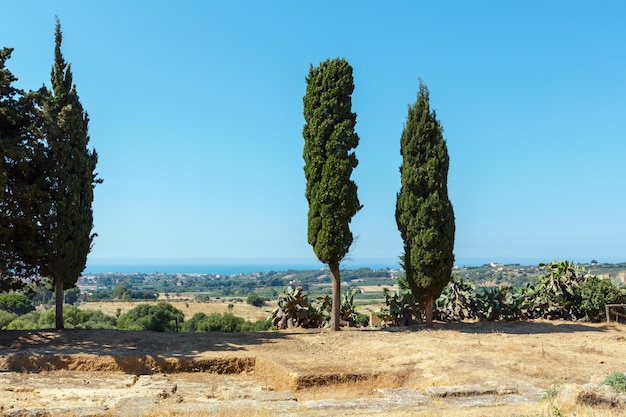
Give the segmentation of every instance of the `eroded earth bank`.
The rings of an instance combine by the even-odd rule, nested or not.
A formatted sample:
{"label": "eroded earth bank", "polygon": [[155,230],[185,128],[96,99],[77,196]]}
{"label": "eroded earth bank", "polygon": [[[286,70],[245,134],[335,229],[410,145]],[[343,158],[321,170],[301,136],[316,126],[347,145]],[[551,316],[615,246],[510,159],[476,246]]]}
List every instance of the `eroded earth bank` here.
{"label": "eroded earth bank", "polygon": [[528,323],[481,323],[439,324],[432,330],[423,329],[349,330],[333,333],[323,330],[247,333],[161,333],[106,330],[26,331],[0,331],[0,416],[73,416],[244,415],[248,416],[289,415],[302,416],[355,415],[390,416],[437,415],[534,415],[547,407],[546,393],[559,389],[560,406],[586,410],[603,410],[600,415],[618,415],[623,412],[626,399],[600,383],[614,371],[626,372],[626,325],[595,325],[560,322],[532,322]]}

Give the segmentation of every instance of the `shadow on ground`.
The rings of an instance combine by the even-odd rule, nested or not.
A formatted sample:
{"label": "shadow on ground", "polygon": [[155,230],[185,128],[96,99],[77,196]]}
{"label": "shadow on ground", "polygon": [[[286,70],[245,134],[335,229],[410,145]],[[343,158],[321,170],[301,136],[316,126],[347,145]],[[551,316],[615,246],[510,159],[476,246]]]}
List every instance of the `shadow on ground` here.
{"label": "shadow on ground", "polygon": [[245,351],[248,346],[260,344],[270,344],[278,339],[289,337],[290,333],[269,332],[226,333],[222,332],[190,333],[161,333],[145,331],[113,330],[83,330],[73,329],[60,331],[50,330],[24,330],[0,331],[0,349],[6,353],[35,354],[75,354],[122,355],[126,354],[135,355],[145,354],[172,357],[192,357],[208,351],[225,352]]}
{"label": "shadow on ground", "polygon": [[[432,330],[444,330],[457,331],[463,333],[479,334],[494,333],[523,335],[524,334],[548,334],[561,333],[590,332],[599,333],[607,330],[607,326],[591,326],[585,324],[559,320],[553,321],[535,321],[495,322],[473,322],[451,323],[435,323]],[[418,325],[406,329],[407,331],[414,330],[430,330],[423,325]],[[399,331],[399,328],[395,328],[394,331]]]}

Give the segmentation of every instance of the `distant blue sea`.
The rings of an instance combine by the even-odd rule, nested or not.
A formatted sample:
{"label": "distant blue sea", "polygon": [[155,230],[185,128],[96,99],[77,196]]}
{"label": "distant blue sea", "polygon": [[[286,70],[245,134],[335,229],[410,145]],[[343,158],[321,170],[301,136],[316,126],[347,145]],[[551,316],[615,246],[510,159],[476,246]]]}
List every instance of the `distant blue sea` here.
{"label": "distant blue sea", "polygon": [[[326,268],[324,264],[319,263],[315,264],[211,264],[203,265],[199,264],[195,265],[173,264],[94,264],[88,265],[83,274],[104,273],[181,273],[215,274],[230,275],[243,273],[262,272],[267,272],[272,271],[279,272],[291,270],[313,270]],[[388,264],[363,264],[361,265],[351,264],[342,265],[342,269],[349,269],[368,268],[375,269],[398,268],[398,265]]]}

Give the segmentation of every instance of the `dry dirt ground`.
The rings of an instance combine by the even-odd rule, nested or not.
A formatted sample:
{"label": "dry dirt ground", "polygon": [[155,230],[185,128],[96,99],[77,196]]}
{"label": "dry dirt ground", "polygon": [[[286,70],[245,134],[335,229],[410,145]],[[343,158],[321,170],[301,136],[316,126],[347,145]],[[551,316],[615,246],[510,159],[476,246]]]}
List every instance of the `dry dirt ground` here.
{"label": "dry dirt ground", "polygon": [[[552,406],[540,399],[556,384],[571,397],[560,408],[568,407],[579,415],[626,415],[625,399],[593,384],[598,384],[613,371],[626,372],[626,326],[559,322],[526,322],[522,323],[480,323],[436,324],[434,328],[346,330],[334,333],[324,330],[308,330],[250,333],[164,333],[104,330],[30,331],[0,331],[0,416],[192,416],[231,415],[259,416],[286,415],[314,417],[332,415],[415,416],[550,416]],[[579,399],[593,391],[594,400],[586,404]]]}

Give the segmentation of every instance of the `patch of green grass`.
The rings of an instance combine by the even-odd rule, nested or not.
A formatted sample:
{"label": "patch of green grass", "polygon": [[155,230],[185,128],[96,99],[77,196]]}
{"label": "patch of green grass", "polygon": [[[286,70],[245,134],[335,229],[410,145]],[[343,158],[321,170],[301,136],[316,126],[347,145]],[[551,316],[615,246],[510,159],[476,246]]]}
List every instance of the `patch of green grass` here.
{"label": "patch of green grass", "polygon": [[557,397],[558,393],[559,385],[555,383],[549,387],[547,388],[543,397],[543,399],[553,399]]}
{"label": "patch of green grass", "polygon": [[626,374],[622,372],[614,371],[605,378],[602,384],[611,386],[615,391],[620,392],[626,392]]}

